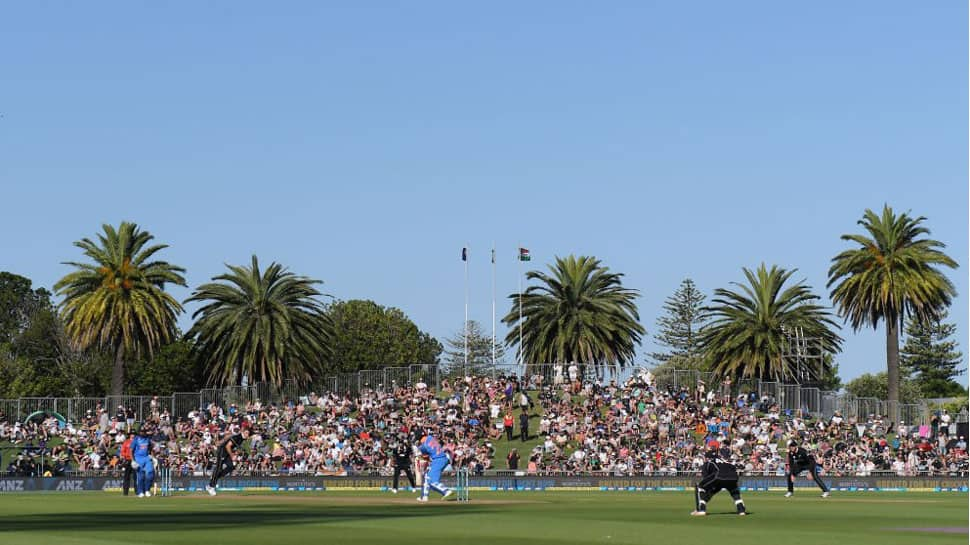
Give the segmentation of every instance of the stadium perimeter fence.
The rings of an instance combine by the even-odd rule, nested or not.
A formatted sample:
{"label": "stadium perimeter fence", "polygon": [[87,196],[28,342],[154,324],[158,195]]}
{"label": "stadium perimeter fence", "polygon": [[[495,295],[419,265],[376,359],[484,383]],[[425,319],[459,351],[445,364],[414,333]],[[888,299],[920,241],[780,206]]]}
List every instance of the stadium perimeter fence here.
{"label": "stadium perimeter fence", "polygon": [[[456,485],[469,490],[524,491],[586,490],[591,491],[680,491],[692,489],[696,484],[698,476],[695,472],[660,475],[629,475],[601,473],[568,474],[554,473],[500,472],[480,474],[446,474],[443,481],[449,486]],[[235,474],[220,481],[220,489],[240,491],[320,491],[332,489],[345,490],[390,490],[392,477],[381,475],[321,476],[317,475]],[[822,476],[823,480],[834,490],[851,492],[864,491],[908,491],[967,492],[967,474],[901,476],[890,473],[873,474],[863,476]],[[120,474],[110,475],[70,475],[62,477],[26,477],[0,476],[0,493],[40,491],[118,491],[122,484]],[[166,492],[202,492],[208,483],[206,475],[180,475],[173,471],[163,474]],[[784,476],[774,475],[743,475],[739,481],[744,490],[784,490],[787,484]],[[794,485],[800,489],[815,489],[815,484],[808,479],[798,479]]]}
{"label": "stadium perimeter fence", "polygon": [[[0,410],[6,418],[21,421],[35,414],[56,414],[73,423],[81,421],[100,406],[113,415],[119,406],[132,410],[136,422],[167,410],[173,417],[185,416],[189,411],[204,409],[212,404],[224,407],[234,403],[241,406],[258,401],[265,405],[306,398],[311,393],[355,396],[369,390],[389,392],[399,387],[423,383],[432,388],[446,379],[456,381],[469,374],[496,378],[504,376],[522,377],[527,388],[535,388],[544,385],[570,382],[574,376],[568,364],[530,364],[526,365],[478,365],[469,367],[429,365],[396,366],[325,376],[306,385],[288,381],[280,385],[265,383],[202,390],[198,392],[177,392],[167,396],[80,397],[76,398],[30,397],[15,399],[0,399]],[[695,370],[662,370],[652,378],[658,388],[697,395],[701,388],[733,403],[737,396],[754,394],[758,402],[764,397],[787,413],[826,418],[838,412],[844,417],[866,421],[871,415],[896,415],[908,424],[926,424],[930,417],[926,402],[891,404],[887,401],[873,398],[859,398],[847,393],[823,391],[815,387],[751,379],[730,383],[714,374]],[[641,369],[619,371],[609,367],[576,364],[575,375],[579,380],[608,382],[637,374],[645,376],[646,371]],[[957,416],[957,422],[966,422],[966,411]]]}

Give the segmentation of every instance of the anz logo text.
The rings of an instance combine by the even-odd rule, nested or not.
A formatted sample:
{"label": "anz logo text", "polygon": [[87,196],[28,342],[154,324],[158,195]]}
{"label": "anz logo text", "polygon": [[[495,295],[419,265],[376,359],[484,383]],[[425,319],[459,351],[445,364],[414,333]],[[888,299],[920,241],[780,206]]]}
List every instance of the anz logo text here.
{"label": "anz logo text", "polygon": [[82,480],[64,480],[57,484],[56,491],[81,491],[85,490],[84,481]]}
{"label": "anz logo text", "polygon": [[5,492],[24,491],[24,480],[0,480],[0,492]]}

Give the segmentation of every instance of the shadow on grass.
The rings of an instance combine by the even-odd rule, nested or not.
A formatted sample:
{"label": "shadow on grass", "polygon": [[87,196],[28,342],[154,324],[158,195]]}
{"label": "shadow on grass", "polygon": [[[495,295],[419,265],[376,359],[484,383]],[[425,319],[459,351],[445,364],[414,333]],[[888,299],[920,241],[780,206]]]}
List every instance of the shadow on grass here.
{"label": "shadow on grass", "polygon": [[436,509],[421,505],[389,508],[385,506],[304,506],[288,504],[277,506],[262,506],[249,508],[241,506],[225,510],[161,511],[107,511],[33,514],[22,514],[0,517],[0,533],[43,531],[101,532],[108,531],[145,532],[188,531],[240,527],[289,526],[303,524],[324,524],[349,521],[393,519],[397,518],[442,517],[492,511],[486,506],[470,506],[460,509]]}

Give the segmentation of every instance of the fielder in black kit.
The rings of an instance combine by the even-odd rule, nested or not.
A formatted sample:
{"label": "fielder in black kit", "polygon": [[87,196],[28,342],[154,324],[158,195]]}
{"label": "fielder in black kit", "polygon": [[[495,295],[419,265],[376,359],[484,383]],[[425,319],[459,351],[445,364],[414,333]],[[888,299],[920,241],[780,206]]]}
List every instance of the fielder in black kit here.
{"label": "fielder in black kit", "polygon": [[705,516],[708,501],[718,492],[723,489],[727,491],[734,500],[738,516],[747,515],[744,503],[741,497],[738,482],[739,478],[736,468],[729,460],[730,452],[726,448],[719,451],[717,447],[709,449],[706,454],[707,458],[702,469],[702,476],[700,482],[695,488],[695,496],[696,508],[690,515],[697,516]]}
{"label": "fielder in black kit", "polygon": [[416,491],[415,479],[412,467],[411,454],[412,456],[412,447],[403,435],[401,436],[396,443],[393,450],[394,462],[394,467],[393,486],[390,492],[397,493],[399,488],[399,479],[401,472],[404,472],[412,489]]}
{"label": "fielder in black kit", "polygon": [[788,455],[787,492],[784,497],[792,497],[794,490],[794,481],[797,476],[804,471],[809,471],[813,479],[822,491],[822,497],[826,499],[829,495],[829,489],[821,479],[818,473],[818,465],[816,459],[794,441],[788,442]]}

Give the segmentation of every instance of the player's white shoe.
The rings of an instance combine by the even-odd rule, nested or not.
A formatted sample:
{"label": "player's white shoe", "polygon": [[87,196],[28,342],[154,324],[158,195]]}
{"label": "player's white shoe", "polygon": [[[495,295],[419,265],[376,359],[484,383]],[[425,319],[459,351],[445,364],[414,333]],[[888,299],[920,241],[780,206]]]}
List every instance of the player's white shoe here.
{"label": "player's white shoe", "polygon": [[691,514],[693,516],[706,516],[707,513],[704,511],[692,511]]}
{"label": "player's white shoe", "polygon": [[391,488],[390,490],[393,494],[397,494],[398,493],[398,489],[394,488]]}
{"label": "player's white shoe", "polygon": [[144,497],[151,497],[151,495],[152,495],[150,491],[146,491],[144,494]]}
{"label": "player's white shoe", "polygon": [[137,496],[138,498],[142,498],[144,497],[144,493],[138,493]]}
{"label": "player's white shoe", "polygon": [[427,502],[428,500],[429,499],[425,496],[419,496],[417,499],[418,502]]}
{"label": "player's white shoe", "polygon": [[828,491],[826,491],[822,493],[821,497],[824,498],[828,498],[830,494]]}
{"label": "player's white shoe", "polygon": [[448,489],[443,495],[442,498],[443,500],[447,498],[453,494],[453,490],[452,489]]}
{"label": "player's white shoe", "polygon": [[740,516],[746,516],[747,513],[745,512],[741,512],[737,514]]}
{"label": "player's white shoe", "polygon": [[217,493],[215,488],[210,486],[206,486],[206,490],[209,495],[212,496],[216,496]]}
{"label": "player's white shoe", "polygon": [[788,498],[793,496],[793,493],[791,492],[787,492],[784,497]]}

